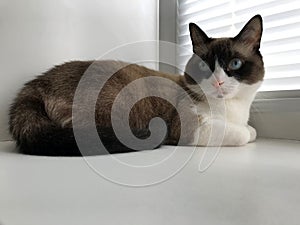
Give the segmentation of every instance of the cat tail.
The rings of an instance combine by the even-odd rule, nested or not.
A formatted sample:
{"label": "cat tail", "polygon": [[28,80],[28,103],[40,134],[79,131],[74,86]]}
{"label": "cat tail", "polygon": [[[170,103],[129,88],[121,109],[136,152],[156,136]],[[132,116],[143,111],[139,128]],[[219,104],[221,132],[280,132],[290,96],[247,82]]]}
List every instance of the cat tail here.
{"label": "cat tail", "polygon": [[26,154],[34,155],[57,156],[61,155],[64,156],[76,156],[80,154],[79,152],[71,129],[63,128],[59,126],[48,117],[42,99],[37,96],[26,96],[22,91],[10,108],[10,113],[9,128],[14,140],[16,140],[17,145],[20,152]]}
{"label": "cat tail", "polygon": [[[65,128],[51,120],[47,115],[43,100],[37,97],[27,96],[22,97],[19,96],[11,107],[10,110],[10,119],[9,123],[10,131],[17,144],[19,151],[24,154],[50,156],[73,156],[100,155],[110,153],[119,153],[132,152],[134,150],[127,147],[120,142],[116,137],[112,128],[98,128],[101,140],[106,148],[102,149],[92,150],[92,149],[96,149],[91,146],[91,151],[86,149],[82,152],[78,149],[72,128]],[[147,138],[149,135],[149,129],[133,130],[133,132],[138,138],[143,139]],[[87,130],[82,132],[89,132]]]}

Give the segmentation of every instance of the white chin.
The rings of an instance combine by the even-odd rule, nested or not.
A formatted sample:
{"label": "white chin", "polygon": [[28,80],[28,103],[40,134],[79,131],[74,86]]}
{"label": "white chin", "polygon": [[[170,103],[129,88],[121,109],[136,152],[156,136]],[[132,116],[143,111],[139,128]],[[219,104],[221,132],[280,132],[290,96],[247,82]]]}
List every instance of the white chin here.
{"label": "white chin", "polygon": [[234,95],[230,93],[226,94],[228,93],[224,94],[219,93],[215,93],[210,96],[217,99],[229,99],[234,97]]}

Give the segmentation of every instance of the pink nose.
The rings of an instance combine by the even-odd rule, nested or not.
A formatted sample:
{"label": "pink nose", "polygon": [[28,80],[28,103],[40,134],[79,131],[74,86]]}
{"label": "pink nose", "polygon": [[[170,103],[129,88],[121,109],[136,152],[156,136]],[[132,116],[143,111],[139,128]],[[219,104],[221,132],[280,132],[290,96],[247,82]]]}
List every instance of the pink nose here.
{"label": "pink nose", "polygon": [[217,81],[212,85],[215,87],[219,87],[224,84],[224,81]]}

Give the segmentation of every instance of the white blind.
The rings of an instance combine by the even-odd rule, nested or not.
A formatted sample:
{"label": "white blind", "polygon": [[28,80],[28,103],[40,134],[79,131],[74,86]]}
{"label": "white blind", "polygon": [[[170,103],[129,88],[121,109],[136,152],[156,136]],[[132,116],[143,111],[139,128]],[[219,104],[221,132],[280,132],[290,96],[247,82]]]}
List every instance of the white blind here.
{"label": "white blind", "polygon": [[192,51],[188,28],[188,24],[191,22],[198,24],[206,33],[209,37],[218,37],[235,36],[250,18],[257,14],[263,15],[263,27],[264,27],[261,46],[261,52],[264,58],[265,66],[266,67],[265,80],[260,90],[263,91],[286,90],[291,90],[300,89],[300,4],[299,0],[220,0],[216,1],[206,0],[178,0],[177,33],[177,40],[179,45],[190,49],[190,51],[180,50],[177,53],[177,63],[182,70]]}

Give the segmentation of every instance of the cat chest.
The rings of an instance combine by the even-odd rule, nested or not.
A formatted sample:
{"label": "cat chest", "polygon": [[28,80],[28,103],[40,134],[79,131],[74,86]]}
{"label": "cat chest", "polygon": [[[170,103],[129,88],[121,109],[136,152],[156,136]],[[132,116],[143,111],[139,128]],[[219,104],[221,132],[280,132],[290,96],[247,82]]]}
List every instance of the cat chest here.
{"label": "cat chest", "polygon": [[208,119],[218,119],[226,121],[237,124],[241,124],[246,125],[248,121],[249,117],[249,115],[250,103],[242,101],[229,100],[225,100],[223,101],[222,101],[206,103],[203,102],[196,105],[195,110],[194,110],[200,119],[204,121]]}

